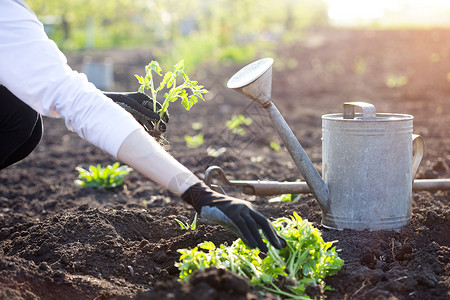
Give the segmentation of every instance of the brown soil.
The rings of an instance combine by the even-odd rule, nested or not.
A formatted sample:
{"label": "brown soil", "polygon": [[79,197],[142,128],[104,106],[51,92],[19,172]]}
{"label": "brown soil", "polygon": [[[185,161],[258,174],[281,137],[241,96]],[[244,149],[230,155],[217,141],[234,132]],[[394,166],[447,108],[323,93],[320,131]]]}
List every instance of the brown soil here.
{"label": "brown soil", "polygon": [[[77,187],[72,182],[77,178],[76,165],[111,164],[114,159],[66,130],[62,120],[45,119],[45,135],[37,149],[25,160],[0,172],[0,299],[258,299],[265,298],[243,280],[228,272],[213,269],[198,273],[187,283],[179,283],[174,263],[179,257],[178,248],[192,247],[206,239],[217,243],[234,241],[234,236],[226,230],[201,221],[197,231],[182,231],[174,219],[193,220],[193,211],[178,198],[134,172],[128,176],[122,188],[107,190]],[[450,87],[447,75],[450,70],[450,30],[407,30],[401,31],[326,30],[310,32],[302,42],[281,47],[276,54],[273,79],[273,99],[317,167],[321,169],[321,115],[341,111],[343,101],[362,100],[375,104],[378,112],[404,113],[415,115],[414,131],[423,136],[426,143],[426,153],[418,173],[418,178],[448,178],[450,174],[450,107],[449,103]],[[398,231],[334,231],[321,228],[325,241],[337,240],[336,245],[346,263],[338,274],[326,280],[333,290],[321,295],[314,288],[307,292],[312,296],[323,296],[329,299],[450,299],[450,230],[449,191],[434,192],[417,192],[413,193],[413,215],[411,224]],[[189,113],[184,113],[178,105],[171,110],[171,119],[165,136],[169,142],[168,151],[202,178],[209,165],[220,165],[231,178],[244,179],[295,180],[300,176],[286,150],[274,151],[269,147],[270,140],[280,142],[264,113],[238,93],[225,89],[226,80],[242,66],[204,67],[194,78],[205,84],[210,91],[207,103],[201,103]],[[109,57],[115,62],[117,90],[137,90],[133,75],[142,73],[143,68],[151,59],[151,52],[144,50],[116,50],[90,54]],[[290,215],[294,210],[320,228],[321,214],[312,195],[303,195],[300,200],[290,203],[269,204],[266,197],[245,196],[268,217],[275,218]],[[224,124],[232,115],[240,112],[254,119],[243,137],[230,134]],[[183,136],[195,134],[190,125],[195,121],[203,122],[204,145],[196,149],[186,148]],[[408,85],[396,88],[386,87],[386,79],[389,75],[408,76]],[[208,147],[219,148],[226,147],[227,151],[215,160],[205,152]],[[70,65],[79,69],[83,52],[69,56]],[[227,189],[234,196],[244,197],[237,189]],[[252,157],[262,156],[262,161],[252,163]]]}

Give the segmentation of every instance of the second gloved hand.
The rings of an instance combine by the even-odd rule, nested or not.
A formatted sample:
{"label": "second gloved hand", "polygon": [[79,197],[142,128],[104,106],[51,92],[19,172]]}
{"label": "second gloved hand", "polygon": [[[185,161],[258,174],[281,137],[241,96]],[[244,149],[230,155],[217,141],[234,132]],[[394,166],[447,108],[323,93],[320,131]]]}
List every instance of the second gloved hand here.
{"label": "second gloved hand", "polygon": [[[159,116],[153,109],[153,100],[143,93],[138,92],[124,93],[114,93],[104,92],[104,94],[122,107],[127,111],[133,115],[133,116],[145,129],[148,132],[153,129],[155,124],[159,123],[157,130],[164,132],[166,131],[166,125],[169,120],[167,113],[163,114],[162,121]],[[156,102],[156,110],[158,111],[161,107],[160,103]]]}
{"label": "second gloved hand", "polygon": [[258,230],[261,229],[268,240],[275,248],[280,249],[286,246],[286,242],[279,236],[269,220],[255,209],[252,204],[246,201],[227,196],[216,192],[203,183],[197,183],[191,187],[182,195],[182,199],[193,206],[196,211],[204,218],[210,220],[227,228],[234,232],[250,247],[258,247],[262,252],[267,252],[268,250],[260,235]]}

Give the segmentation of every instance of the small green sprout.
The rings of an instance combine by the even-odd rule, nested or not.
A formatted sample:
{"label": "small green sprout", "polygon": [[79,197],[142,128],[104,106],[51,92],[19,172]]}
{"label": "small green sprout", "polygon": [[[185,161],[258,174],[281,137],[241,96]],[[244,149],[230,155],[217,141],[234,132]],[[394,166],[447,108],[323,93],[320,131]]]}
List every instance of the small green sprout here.
{"label": "small green sprout", "polygon": [[198,215],[199,214],[195,213],[194,218],[191,224],[187,223],[189,222],[184,223],[184,222],[176,218],[175,219],[175,220],[180,226],[183,230],[189,230],[189,229],[193,231],[196,230],[197,224]]}
{"label": "small green sprout", "polygon": [[250,158],[251,162],[255,163],[259,163],[263,161],[264,159],[264,157],[262,156],[253,156]]}
{"label": "small green sprout", "polygon": [[242,114],[238,114],[240,115],[233,115],[231,119],[231,120],[226,121],[225,125],[235,134],[242,135],[244,135],[246,131],[245,128],[241,127],[242,125],[249,126],[251,125],[253,121],[250,117],[246,117]]}
{"label": "small green sprout", "polygon": [[200,147],[203,143],[204,141],[204,137],[203,133],[199,133],[199,134],[193,136],[185,135],[184,138],[186,142],[188,148],[196,148]]}
{"label": "small green sprout", "polygon": [[[163,76],[161,67],[157,61],[153,61],[145,67],[146,74],[144,77],[137,75],[135,75],[140,85],[139,92],[145,93],[146,89],[151,91],[149,96],[153,101],[153,110],[160,115],[160,119],[167,111],[170,103],[181,99],[181,103],[185,109],[189,111],[193,105],[197,103],[199,99],[204,100],[203,95],[208,92],[202,85],[199,85],[197,81],[190,80],[188,76],[185,72],[184,60],[180,60],[174,67],[173,71],[166,72]],[[158,91],[159,92],[163,90],[166,91],[163,98],[161,109],[157,110],[156,104]],[[158,87],[156,87],[153,76],[153,72],[163,78]],[[180,85],[177,85],[177,78],[181,77],[183,81]]]}
{"label": "small green sprout", "polygon": [[270,145],[271,148],[275,151],[279,151],[281,147],[280,146],[279,144],[274,141],[270,141],[269,145]]}
{"label": "small green sprout", "polygon": [[405,86],[408,82],[408,78],[405,76],[401,76],[389,75],[386,80],[386,85],[390,88],[395,88]]}
{"label": "small green sprout", "polygon": [[301,194],[282,194],[282,195],[272,198],[268,200],[269,203],[282,202],[290,202],[298,200],[303,195]]}
{"label": "small green sprout", "polygon": [[122,185],[124,180],[125,176],[129,174],[133,169],[125,165],[121,166],[119,162],[115,162],[112,166],[110,165],[104,168],[99,164],[96,166],[90,165],[88,170],[85,169],[79,166],[75,168],[79,173],[78,179],[73,182],[79,186],[93,187],[97,188],[101,187],[106,188],[113,188]]}
{"label": "small green sprout", "polygon": [[217,150],[211,147],[209,147],[206,149],[208,156],[215,158],[219,157],[221,155],[227,151],[227,148],[223,147],[218,149]]}
{"label": "small green sprout", "polygon": [[202,129],[203,128],[203,124],[200,122],[193,122],[191,126],[193,130],[196,130],[197,131]]}

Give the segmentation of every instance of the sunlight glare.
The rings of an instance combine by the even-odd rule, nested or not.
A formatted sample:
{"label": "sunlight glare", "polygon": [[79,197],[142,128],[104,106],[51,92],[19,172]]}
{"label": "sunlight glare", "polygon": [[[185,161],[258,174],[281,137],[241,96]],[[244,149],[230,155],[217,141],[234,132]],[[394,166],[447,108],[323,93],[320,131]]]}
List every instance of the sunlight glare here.
{"label": "sunlight glare", "polygon": [[332,19],[336,20],[343,19],[378,19],[383,17],[385,13],[385,6],[383,1],[359,0],[336,0],[332,1],[330,0],[329,3],[328,16]]}
{"label": "sunlight glare", "polygon": [[391,25],[420,25],[424,26],[428,25],[443,26],[450,26],[450,0],[356,0],[326,0],[328,5],[328,16],[332,24],[337,25],[364,25],[374,24],[387,26]]}

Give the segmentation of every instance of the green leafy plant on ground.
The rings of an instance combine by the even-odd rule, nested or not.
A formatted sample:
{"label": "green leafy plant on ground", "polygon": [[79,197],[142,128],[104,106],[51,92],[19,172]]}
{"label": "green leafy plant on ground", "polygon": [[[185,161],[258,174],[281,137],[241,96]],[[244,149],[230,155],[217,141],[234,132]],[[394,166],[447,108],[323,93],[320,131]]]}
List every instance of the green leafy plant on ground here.
{"label": "green leafy plant on ground", "polygon": [[207,153],[209,157],[211,157],[216,158],[220,156],[227,151],[227,148],[225,147],[221,147],[223,148],[216,149],[212,147],[208,147],[206,150]]}
{"label": "green leafy plant on ground", "polygon": [[401,76],[389,75],[386,79],[386,85],[390,88],[396,88],[401,87],[407,85],[408,81],[408,78],[405,76]]}
{"label": "green leafy plant on ground", "polygon": [[193,231],[197,228],[197,223],[198,215],[199,214],[195,213],[194,218],[191,224],[190,225],[187,221],[186,223],[176,218],[175,219],[175,220],[180,226],[183,230],[189,230],[189,229]]}
{"label": "green leafy plant on ground", "polygon": [[242,126],[242,125],[249,126],[251,125],[253,121],[250,117],[246,117],[242,114],[238,114],[240,115],[233,115],[232,118],[225,123],[226,127],[230,130],[235,134],[242,135],[244,135],[246,131]]}
{"label": "green leafy plant on ground", "polygon": [[269,146],[275,151],[279,151],[281,147],[278,143],[274,141],[270,141]]}
{"label": "green leafy plant on ground", "polygon": [[187,135],[184,136],[185,142],[186,140],[187,147],[192,148],[197,148],[203,145],[204,140],[204,136],[203,133],[199,133],[199,134],[191,136]]}
{"label": "green leafy plant on ground", "polygon": [[344,264],[343,260],[338,257],[335,247],[331,247],[333,242],[324,242],[318,229],[314,228],[307,220],[303,220],[295,211],[290,218],[280,218],[272,223],[278,232],[287,241],[287,246],[279,251],[275,248],[263,237],[269,250],[265,257],[261,257],[259,249],[249,249],[240,238],[234,241],[231,246],[221,245],[217,248],[212,242],[208,241],[198,244],[194,249],[179,249],[181,256],[179,261],[175,265],[180,270],[179,280],[188,280],[195,270],[201,270],[211,267],[223,268],[235,273],[248,280],[252,284],[284,297],[292,299],[310,299],[305,293],[306,288],[311,285],[317,285],[322,292],[330,288],[326,286],[324,280],[326,276],[336,274]]}
{"label": "green leafy plant on ground", "polygon": [[301,198],[302,194],[282,194],[282,195],[272,198],[268,200],[269,203],[280,202],[290,202],[298,200]]}
{"label": "green leafy plant on ground", "polygon": [[91,165],[89,166],[88,170],[83,168],[79,166],[75,168],[79,173],[78,179],[73,182],[79,186],[93,187],[97,188],[101,187],[106,188],[113,188],[122,185],[124,180],[125,176],[129,174],[133,169],[125,165],[120,166],[120,162],[117,162],[112,165],[109,165],[103,168],[99,163],[97,166]]}
{"label": "green leafy plant on ground", "polygon": [[250,159],[251,162],[256,163],[261,163],[264,159],[264,157],[262,156],[252,156]]}
{"label": "green leafy plant on ground", "polygon": [[[161,67],[157,61],[153,61],[145,67],[146,76],[135,75],[140,85],[139,92],[145,93],[148,89],[151,95],[147,95],[153,100],[153,109],[161,118],[166,112],[168,115],[168,108],[171,103],[181,99],[181,103],[185,109],[189,111],[198,101],[199,99],[204,100],[203,95],[208,92],[202,85],[199,85],[197,81],[190,80],[188,76],[185,72],[184,60],[180,60],[173,68],[173,71],[168,71],[163,76]],[[165,91],[161,104],[162,103],[160,110],[156,106],[156,101],[158,101],[158,92]],[[158,76],[163,77],[162,81],[157,86],[154,80],[153,73],[156,73]],[[176,80],[182,78],[182,83],[178,84]],[[157,123],[155,128],[158,128]]]}
{"label": "green leafy plant on ground", "polygon": [[196,130],[201,130],[203,127],[203,123],[201,122],[193,122],[191,125],[192,129],[198,131]]}

